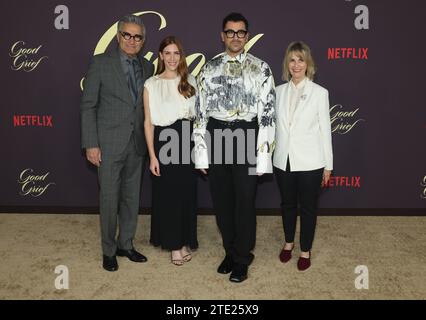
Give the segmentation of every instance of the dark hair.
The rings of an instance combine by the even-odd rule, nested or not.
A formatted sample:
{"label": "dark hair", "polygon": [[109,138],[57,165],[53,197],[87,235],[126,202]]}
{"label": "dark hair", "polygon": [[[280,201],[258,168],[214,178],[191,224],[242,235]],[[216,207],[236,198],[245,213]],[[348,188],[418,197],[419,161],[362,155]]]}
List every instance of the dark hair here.
{"label": "dark hair", "polygon": [[[177,70],[178,75],[181,77],[178,87],[179,93],[183,95],[185,98],[189,98],[195,95],[195,89],[188,81],[188,77],[189,73],[186,61],[186,57],[181,43],[176,37],[172,36],[168,36],[162,41],[159,48],[159,52],[162,53],[165,48],[166,47],[171,44],[175,44],[179,51],[180,55],[180,59]],[[158,63],[158,68],[156,74],[161,74],[165,69],[165,65],[163,60],[159,58]]]}
{"label": "dark hair", "polygon": [[228,22],[230,21],[235,22],[240,22],[240,21],[244,22],[246,29],[247,32],[249,29],[249,24],[247,19],[240,13],[233,12],[229,14],[223,19],[222,30],[224,30],[227,23]]}

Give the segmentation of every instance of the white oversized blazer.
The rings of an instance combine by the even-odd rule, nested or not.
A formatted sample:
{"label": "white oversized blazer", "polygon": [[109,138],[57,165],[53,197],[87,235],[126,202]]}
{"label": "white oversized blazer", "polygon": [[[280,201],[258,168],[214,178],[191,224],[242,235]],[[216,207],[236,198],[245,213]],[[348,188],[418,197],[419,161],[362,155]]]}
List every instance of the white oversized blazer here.
{"label": "white oversized blazer", "polygon": [[308,171],[323,168],[329,170],[333,170],[333,160],[331,130],[328,91],[324,88],[313,82],[307,79],[301,98],[293,116],[292,124],[290,126],[288,117],[290,98],[290,82],[276,87],[276,145],[273,157],[273,165],[285,171],[287,158],[289,155],[290,167],[291,171]]}

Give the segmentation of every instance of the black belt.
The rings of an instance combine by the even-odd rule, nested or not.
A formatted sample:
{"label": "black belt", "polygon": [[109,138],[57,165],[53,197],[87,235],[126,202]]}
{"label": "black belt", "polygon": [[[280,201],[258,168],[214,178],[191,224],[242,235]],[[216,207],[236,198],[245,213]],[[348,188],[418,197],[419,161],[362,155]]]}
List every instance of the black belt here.
{"label": "black belt", "polygon": [[231,121],[227,121],[219,120],[214,118],[210,118],[209,121],[211,121],[215,122],[220,125],[223,126],[231,128],[238,127],[242,124],[246,124],[257,123],[257,117],[254,117],[252,120],[248,121],[240,119],[238,119]]}

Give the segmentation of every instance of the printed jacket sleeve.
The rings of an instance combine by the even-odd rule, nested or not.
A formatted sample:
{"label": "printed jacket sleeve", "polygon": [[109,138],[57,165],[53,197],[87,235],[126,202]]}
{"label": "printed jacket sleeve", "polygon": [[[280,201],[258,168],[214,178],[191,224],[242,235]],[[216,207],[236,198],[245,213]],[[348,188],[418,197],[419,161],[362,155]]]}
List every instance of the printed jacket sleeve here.
{"label": "printed jacket sleeve", "polygon": [[257,160],[256,173],[272,173],[272,154],[275,147],[275,98],[276,98],[274,81],[272,73],[269,67],[266,63],[262,63],[262,72],[261,85],[258,100],[258,113],[259,131],[257,139]]}
{"label": "printed jacket sleeve", "polygon": [[203,68],[200,73],[197,77],[197,84],[198,90],[196,98],[195,107],[195,114],[194,129],[193,131],[195,148],[194,149],[194,156],[195,168],[200,169],[206,169],[209,167],[208,148],[207,149],[208,144],[206,140],[209,137],[206,134],[206,130],[208,121],[207,110],[207,91],[205,78],[204,76],[205,68]]}

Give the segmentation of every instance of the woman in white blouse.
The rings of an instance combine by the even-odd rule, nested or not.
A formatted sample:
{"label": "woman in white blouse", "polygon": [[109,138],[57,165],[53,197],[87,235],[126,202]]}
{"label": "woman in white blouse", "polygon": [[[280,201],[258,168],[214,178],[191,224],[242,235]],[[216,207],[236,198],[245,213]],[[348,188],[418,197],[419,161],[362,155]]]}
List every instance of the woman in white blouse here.
{"label": "woman in white blouse", "polygon": [[285,244],[279,255],[281,262],[286,263],[291,259],[294,242],[298,204],[300,208],[301,224],[300,231],[300,241],[301,251],[297,266],[300,271],[306,270],[311,264],[311,251],[316,226],[317,214],[317,204],[321,185],[328,182],[333,165],[332,143],[328,91],[312,81],[315,73],[315,66],[310,49],[304,42],[293,42],[287,48],[283,64],[283,78],[288,82],[276,88],[276,146],[273,159],[274,170],[282,198],[281,206],[285,238]]}
{"label": "woman in white blouse", "polygon": [[154,245],[171,251],[171,260],[174,265],[180,266],[191,260],[191,250],[198,247],[197,237],[196,196],[196,174],[191,157],[192,143],[191,139],[192,129],[192,120],[195,115],[195,106],[196,84],[194,77],[189,74],[184,53],[180,42],[175,37],[171,36],[164,39],[160,44],[157,74],[145,81],[144,98],[145,117],[144,126],[150,161],[150,170],[152,174],[152,205],[150,242]]}

